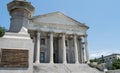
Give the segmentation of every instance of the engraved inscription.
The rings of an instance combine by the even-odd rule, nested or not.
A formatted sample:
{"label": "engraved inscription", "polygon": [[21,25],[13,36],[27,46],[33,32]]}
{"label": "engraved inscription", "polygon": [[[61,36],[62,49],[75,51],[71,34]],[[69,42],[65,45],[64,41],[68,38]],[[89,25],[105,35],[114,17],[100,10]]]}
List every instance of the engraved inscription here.
{"label": "engraved inscription", "polygon": [[28,50],[14,49],[1,49],[0,55],[1,53],[0,58],[1,58],[0,63],[0,67],[26,67],[24,68],[28,67],[29,63],[28,58],[29,60],[28,56],[29,58],[28,54]]}

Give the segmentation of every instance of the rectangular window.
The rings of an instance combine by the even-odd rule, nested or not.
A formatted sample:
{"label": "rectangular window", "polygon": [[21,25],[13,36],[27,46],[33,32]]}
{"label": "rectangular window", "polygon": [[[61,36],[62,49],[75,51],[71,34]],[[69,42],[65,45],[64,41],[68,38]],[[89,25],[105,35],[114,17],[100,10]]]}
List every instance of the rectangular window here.
{"label": "rectangular window", "polygon": [[40,62],[43,63],[45,62],[45,53],[44,52],[40,52]]}
{"label": "rectangular window", "polygon": [[41,43],[40,41],[41,45],[45,45],[45,38],[41,38]]}
{"label": "rectangular window", "polygon": [[68,46],[68,41],[66,39],[65,42],[66,46]]}

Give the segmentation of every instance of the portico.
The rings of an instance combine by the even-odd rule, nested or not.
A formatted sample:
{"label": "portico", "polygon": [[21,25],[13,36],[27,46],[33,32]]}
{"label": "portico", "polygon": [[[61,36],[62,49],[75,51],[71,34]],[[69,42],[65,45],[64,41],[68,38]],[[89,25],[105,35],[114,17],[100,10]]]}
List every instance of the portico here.
{"label": "portico", "polygon": [[[46,59],[47,61],[44,60],[44,62],[41,63],[44,63],[64,63],[62,64],[73,63],[78,64],[85,63],[84,59],[85,59],[84,53],[83,53],[84,51],[85,50],[86,55],[86,59],[87,63],[89,62],[88,51],[87,46],[88,46],[86,42],[88,41],[84,40],[85,39],[86,39],[86,34],[84,35],[71,34],[61,33],[50,32],[44,32],[45,33],[46,33],[47,37],[46,35],[47,38],[44,41],[45,43],[48,42],[50,43],[43,46],[46,47],[44,46],[48,46],[49,48],[47,49],[49,49],[48,51],[45,47],[44,50],[44,51],[43,51],[43,49],[40,49],[43,47],[40,47],[44,45],[42,45],[40,44],[42,40],[41,32],[43,35],[43,32],[43,31],[37,31],[36,34],[36,48],[33,48],[37,50],[33,52],[37,55],[34,56],[35,60],[35,63],[40,63],[41,60],[40,60],[42,56],[40,56],[41,50],[42,50],[43,52],[46,52],[47,53],[47,56],[45,56],[49,59],[43,58]],[[56,60],[55,55],[56,55],[55,52],[56,52],[55,49],[58,51],[59,56],[57,56],[58,58],[58,62],[55,62],[55,58]],[[56,38],[60,38],[58,40],[59,42],[58,43],[54,43],[54,39]],[[54,46],[58,45],[58,46],[57,50],[56,47]],[[72,42],[74,43],[70,43],[70,39]],[[82,42],[83,39],[84,41]],[[84,49],[83,51],[83,47]],[[46,50],[46,51],[45,50],[45,48]],[[71,57],[72,56],[74,57]]]}
{"label": "portico", "polygon": [[50,13],[45,15],[34,17],[31,19],[30,20],[30,25],[28,26],[29,30],[29,32],[32,38],[34,38],[35,41],[34,42],[35,46],[34,51],[34,62],[37,63],[61,63],[65,64],[72,63],[74,64],[85,63],[85,59],[88,64],[89,62],[89,57],[87,41],[87,36],[86,31],[89,27],[88,28],[85,24],[78,22],[71,18],[59,12],[53,12],[55,13]]}

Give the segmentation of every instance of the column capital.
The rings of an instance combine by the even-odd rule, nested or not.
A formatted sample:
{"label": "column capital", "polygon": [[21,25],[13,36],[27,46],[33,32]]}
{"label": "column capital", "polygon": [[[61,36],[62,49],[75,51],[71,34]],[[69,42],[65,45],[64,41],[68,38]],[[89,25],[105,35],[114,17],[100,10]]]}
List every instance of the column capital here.
{"label": "column capital", "polygon": [[82,41],[82,38],[78,38],[79,41]]}
{"label": "column capital", "polygon": [[67,34],[64,32],[60,34],[65,35]]}
{"label": "column capital", "polygon": [[37,38],[40,38],[40,32],[38,31],[36,32]]}
{"label": "column capital", "polygon": [[77,34],[73,34],[73,39],[74,37],[77,41],[77,36],[78,38]]}
{"label": "column capital", "polygon": [[77,36],[77,33],[74,33],[73,36]]}
{"label": "column capital", "polygon": [[36,34],[41,33],[41,31],[36,31]]}
{"label": "column capital", "polygon": [[35,31],[38,33],[40,33],[40,31]]}
{"label": "column capital", "polygon": [[63,37],[61,36],[66,35],[66,33],[65,32],[61,33],[63,32],[59,33],[59,37]]}
{"label": "column capital", "polygon": [[49,33],[56,33],[53,31],[49,31]]}
{"label": "column capital", "polygon": [[85,34],[84,33],[83,37],[87,37],[89,35]]}

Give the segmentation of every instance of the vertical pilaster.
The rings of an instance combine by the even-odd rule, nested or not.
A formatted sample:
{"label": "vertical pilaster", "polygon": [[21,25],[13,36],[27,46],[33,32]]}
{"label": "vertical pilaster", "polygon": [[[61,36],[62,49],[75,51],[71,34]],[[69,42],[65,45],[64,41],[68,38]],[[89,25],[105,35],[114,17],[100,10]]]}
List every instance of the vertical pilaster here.
{"label": "vertical pilaster", "polygon": [[36,59],[35,63],[40,63],[40,32],[37,32],[37,45],[36,50],[37,48],[36,53]]}
{"label": "vertical pilaster", "polygon": [[53,33],[51,31],[50,36],[50,63],[53,63]]}
{"label": "vertical pilaster", "polygon": [[63,63],[66,64],[67,63],[66,60],[66,51],[65,38],[65,33],[63,33],[62,36],[62,40],[63,52]]}
{"label": "vertical pilaster", "polygon": [[87,35],[84,35],[85,48],[86,54],[86,60],[88,64],[89,62],[89,57],[88,46],[87,39]]}
{"label": "vertical pilaster", "polygon": [[76,35],[74,35],[74,45],[75,57],[75,63],[79,63],[78,58],[78,53],[77,42]]}

